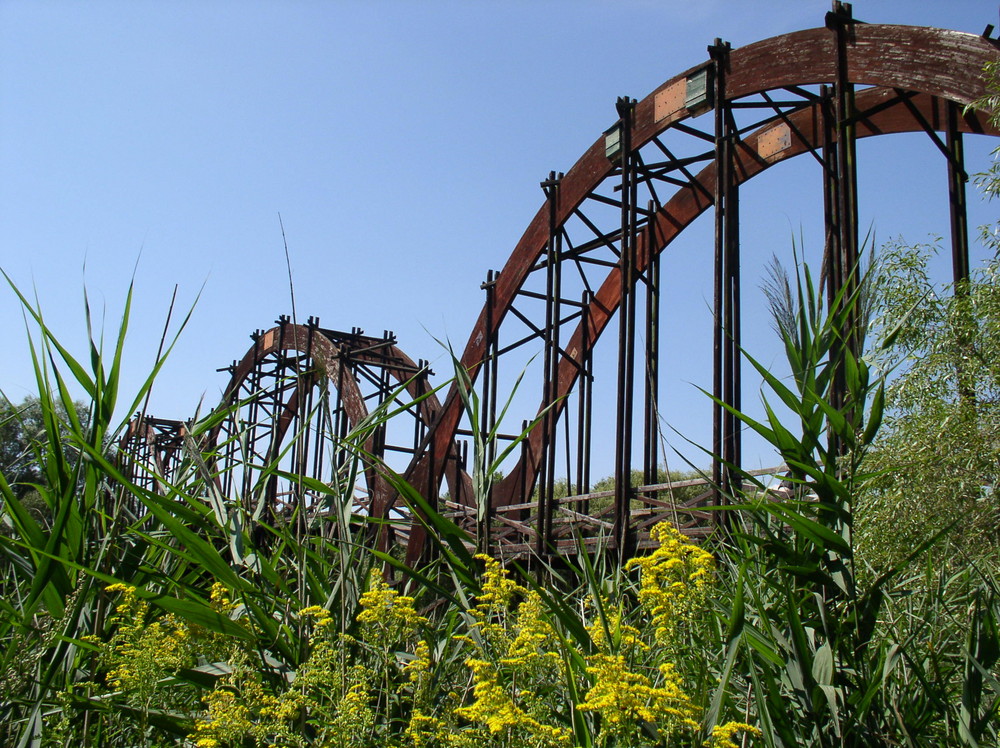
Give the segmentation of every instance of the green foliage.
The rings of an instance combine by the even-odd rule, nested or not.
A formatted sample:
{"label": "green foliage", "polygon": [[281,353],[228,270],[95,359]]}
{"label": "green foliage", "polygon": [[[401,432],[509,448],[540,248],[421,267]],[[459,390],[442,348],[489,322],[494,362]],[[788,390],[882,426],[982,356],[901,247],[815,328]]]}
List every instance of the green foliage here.
{"label": "green foliage", "polygon": [[[673,486],[661,493],[662,497],[680,504],[694,500],[705,495],[709,489],[705,480],[706,471],[693,470],[689,471],[667,470],[663,468],[658,468],[655,483],[658,484],[695,482],[688,485]],[[592,492],[614,491],[615,481],[613,475],[601,479],[594,484]],[[644,485],[644,476],[641,470],[636,469],[631,471],[631,486],[636,487]],[[598,506],[599,500],[595,500],[593,506]]]}
{"label": "green foliage", "polygon": [[[857,314],[863,291],[839,295],[825,310],[807,269],[796,276],[792,326],[780,326],[793,379],[791,388],[751,358],[770,392],[791,410],[798,423],[794,431],[782,424],[765,396],[766,421],[759,422],[739,412],[735,415],[775,447],[802,488],[800,501],[767,497],[762,486],[736,497],[747,502],[738,508],[756,524],[756,532],[734,536],[725,557],[733,573],[723,576],[731,585],[726,677],[746,684],[767,745],[863,746],[909,744],[977,745],[997,737],[995,689],[990,696],[984,686],[997,661],[996,592],[991,579],[977,580],[970,574],[952,587],[937,579],[916,599],[900,572],[940,538],[930,535],[911,545],[907,556],[869,581],[857,573],[858,555],[853,531],[856,498],[871,476],[861,472],[884,415],[885,384],[855,352],[846,324]],[[947,618],[959,600],[975,597],[975,632],[971,636],[949,625],[923,626],[928,619]],[[885,345],[893,345],[896,329],[882,337]],[[728,696],[724,689],[716,702],[724,705]]]}
{"label": "green foliage", "polygon": [[[894,343],[866,355],[881,370],[898,372],[886,392],[886,424],[868,457],[867,467],[875,476],[860,495],[858,541],[870,566],[878,570],[900,562],[913,546],[932,533],[948,527],[946,542],[931,552],[945,567],[958,567],[971,561],[995,565],[1000,546],[997,531],[998,509],[996,492],[1000,470],[996,456],[1000,437],[1000,325],[1000,223],[981,229],[984,243],[994,256],[958,285],[933,282],[928,263],[939,250],[936,244],[907,245],[900,238],[882,248],[872,284],[876,301],[873,326],[876,339],[891,329],[896,333]],[[990,114],[995,124],[1000,110],[998,65],[993,61],[986,68],[987,93],[975,106]],[[989,198],[1000,190],[1000,174],[995,157],[990,170],[976,178]]]}
{"label": "green foliage", "polygon": [[[987,63],[984,72],[984,77],[986,84],[986,92],[983,98],[974,103],[974,107],[988,113],[995,125],[998,121],[1000,113],[1000,62],[995,60]],[[992,198],[1000,194],[1000,146],[993,151],[994,158],[989,168],[986,172],[976,175],[976,182],[988,197]],[[989,242],[996,239],[995,227],[989,227],[983,235]]]}
{"label": "green foliage", "polygon": [[[37,518],[46,518],[44,503],[34,485],[45,481],[42,469],[47,442],[45,415],[42,402],[39,397],[28,395],[17,405],[1,395],[0,404],[0,469],[14,493],[23,501],[27,499]],[[53,403],[55,419],[65,438],[71,421],[66,405],[59,400]],[[77,420],[86,415],[86,404],[78,401],[71,405]],[[64,450],[72,450],[70,444],[63,439]],[[72,460],[72,454],[67,453],[64,458]]]}
{"label": "green foliage", "polygon": [[[968,327],[968,320],[994,319],[995,292],[970,288],[962,309],[943,318],[963,345],[942,348],[940,363],[932,339],[907,326],[935,316],[887,314],[894,321],[873,361],[892,366],[897,339],[925,346],[887,390],[881,369],[857,356],[845,332],[860,300],[842,293],[827,310],[804,268],[789,285],[784,342],[792,376],[786,383],[751,358],[769,391],[764,420],[736,416],[775,447],[801,489],[788,500],[755,483],[724,511],[740,512],[752,530],[695,546],[667,524],[652,529],[657,548],[621,567],[612,553],[587,553],[535,561],[530,575],[474,553],[474,540],[416,489],[363,453],[369,434],[400,408],[390,401],[345,438],[358,470],[374,465],[423,524],[434,552],[420,568],[409,568],[376,544],[381,521],[353,515],[352,481],[331,487],[297,476],[325,499],[333,532],[303,533],[295,516],[271,526],[254,521],[244,503],[218,496],[209,456],[192,447],[221,414],[194,423],[184,469],[154,492],[130,481],[104,449],[124,427],[113,420],[129,302],[110,354],[91,336],[88,369],[54,338],[36,308],[22,300],[40,331],[34,340],[43,438],[36,440],[39,496],[52,520],[40,521],[0,472],[6,536],[0,536],[0,743],[11,745],[366,746],[702,746],[728,748],[752,742],[770,746],[985,745],[998,740],[1000,604],[993,564],[949,570],[928,556],[942,537],[925,531],[871,575],[855,527],[858,508],[892,472],[871,472],[898,430],[919,419],[921,399],[944,388],[949,406],[983,408],[992,394],[993,328]],[[485,507],[496,466],[488,433],[475,438],[476,506]],[[898,387],[918,392],[909,420],[886,410]],[[71,405],[71,379],[91,398],[85,409]],[[900,250],[908,284],[921,266]],[[125,411],[133,412],[155,378],[155,369]],[[252,467],[264,482],[277,473],[276,463]],[[475,392],[467,387],[465,406],[478,424]],[[900,289],[900,310],[924,297]],[[772,406],[775,397],[793,413],[784,424]],[[661,473],[662,483],[696,477]],[[984,361],[964,363],[978,349]]]}
{"label": "green foliage", "polygon": [[998,551],[996,487],[1000,478],[1000,464],[996,457],[1000,436],[1000,262],[996,257],[974,272],[968,283],[958,290],[949,285],[937,286],[930,279],[928,263],[935,249],[927,245],[910,247],[896,241],[884,249],[879,268],[879,323],[901,318],[904,310],[911,310],[896,345],[882,354],[880,363],[899,372],[887,389],[885,426],[868,459],[867,468],[878,475],[865,486],[859,511],[859,541],[869,562],[878,567],[899,562],[916,543],[944,527],[952,528],[939,554],[942,562],[995,559]]}

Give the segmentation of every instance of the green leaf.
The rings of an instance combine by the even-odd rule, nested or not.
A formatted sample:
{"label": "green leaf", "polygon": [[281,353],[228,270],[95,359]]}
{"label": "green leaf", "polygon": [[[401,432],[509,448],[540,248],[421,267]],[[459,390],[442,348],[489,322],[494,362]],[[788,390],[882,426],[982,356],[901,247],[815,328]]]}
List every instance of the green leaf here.
{"label": "green leaf", "polygon": [[833,677],[834,673],[834,659],[833,650],[828,642],[820,646],[815,653],[812,665],[812,675],[817,684],[822,685],[830,685],[834,683]]}
{"label": "green leaf", "polygon": [[192,624],[199,626],[216,633],[237,638],[246,641],[253,640],[253,636],[248,632],[246,628],[227,616],[219,613],[206,604],[192,600],[182,599],[166,596],[150,597],[150,602],[165,611],[173,614]]}
{"label": "green leaf", "polygon": [[868,420],[860,443],[864,446],[870,445],[875,438],[881,426],[883,418],[885,406],[885,386],[884,382],[880,382],[873,398]]}
{"label": "green leaf", "polygon": [[846,554],[851,554],[851,546],[840,534],[820,523],[810,519],[782,505],[771,504],[766,506],[766,510],[783,519],[795,532],[809,540],[823,550]]}

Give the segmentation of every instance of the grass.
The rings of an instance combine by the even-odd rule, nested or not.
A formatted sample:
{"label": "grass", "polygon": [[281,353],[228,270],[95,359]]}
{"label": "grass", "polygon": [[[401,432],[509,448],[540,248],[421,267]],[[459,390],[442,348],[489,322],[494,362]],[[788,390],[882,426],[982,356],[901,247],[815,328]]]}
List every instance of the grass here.
{"label": "grass", "polygon": [[[212,456],[189,448],[186,465],[159,493],[130,480],[111,450],[126,425],[113,419],[144,402],[171,345],[138,390],[122,401],[119,384],[132,290],[109,348],[90,324],[86,357],[76,358],[48,329],[40,309],[18,293],[31,323],[30,341],[46,433],[33,447],[44,479],[36,486],[47,520],[25,506],[1,474],[0,738],[11,746],[98,745],[296,746],[315,745],[486,746],[993,745],[997,739],[998,593],[992,569],[970,568],[945,576],[921,565],[921,546],[903,563],[867,580],[853,543],[853,501],[864,479],[864,455],[881,422],[882,385],[839,335],[856,299],[842,297],[824,311],[806,271],[797,282],[796,338],[785,343],[795,382],[791,387],[758,366],[771,393],[795,413],[795,428],[782,424],[769,406],[766,421],[737,417],[772,443],[813,501],[764,502],[758,489],[730,497],[752,530],[693,546],[665,524],[658,527],[659,549],[621,568],[610,554],[577,552],[530,576],[469,551],[475,541],[390,470],[383,473],[416,515],[424,517],[436,551],[426,565],[412,569],[378,547],[368,518],[352,514],[353,497],[336,486],[311,485],[331,506],[331,532],[302,534],[296,521],[265,524],[247,516],[246,504],[217,495]],[[361,446],[388,408],[345,437],[357,472],[371,465]],[[481,492],[488,490],[488,434],[476,440]],[[191,445],[226,414],[215,413],[191,425]],[[848,395],[840,407],[831,404],[833,381],[845,381]],[[71,391],[86,392],[87,413],[74,409]],[[278,466],[256,464],[260,486]]]}

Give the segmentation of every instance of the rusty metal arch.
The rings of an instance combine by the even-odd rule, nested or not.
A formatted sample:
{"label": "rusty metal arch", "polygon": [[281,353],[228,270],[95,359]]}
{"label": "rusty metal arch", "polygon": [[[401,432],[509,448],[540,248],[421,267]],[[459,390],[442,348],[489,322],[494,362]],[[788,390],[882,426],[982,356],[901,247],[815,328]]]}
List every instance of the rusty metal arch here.
{"label": "rusty metal arch", "polygon": [[[252,336],[254,343],[243,357],[228,367],[230,378],[219,407],[226,415],[208,434],[203,448],[211,458],[222,494],[240,498],[248,510],[261,512],[261,506],[250,506],[255,480],[250,470],[232,468],[251,462],[259,466],[278,459],[290,431],[304,429],[308,420],[326,417],[313,399],[318,388],[334,395],[333,421],[312,426],[308,439],[300,432],[292,449],[292,472],[322,480],[333,480],[328,467],[335,458],[329,442],[363,425],[377,406],[402,407],[414,422],[416,441],[422,439],[441,407],[428,382],[429,369],[424,361],[415,362],[404,353],[388,331],[380,338],[368,337],[359,329],[343,332],[321,328],[317,319],[311,318],[306,325],[293,324],[283,316],[274,328],[256,331]],[[384,426],[376,424],[364,432],[363,453],[377,459],[364,461],[362,471],[368,495],[358,509],[385,517],[394,506],[395,494],[385,482],[379,463],[387,448]],[[457,451],[451,449],[447,480],[455,496],[469,496],[468,480],[461,468]],[[264,510],[278,513],[281,495],[297,492],[293,485],[279,492],[278,477],[272,475],[264,488]],[[365,394],[360,381],[367,376],[376,392]],[[309,439],[315,440],[316,453],[309,453]],[[311,504],[305,499],[303,506],[309,511]],[[249,407],[249,416],[240,412]]]}
{"label": "rusty metal arch", "polygon": [[[692,222],[713,206],[703,194],[694,188],[685,188],[677,192],[655,217],[656,242],[653,248],[654,253],[662,252]],[[566,347],[570,349],[578,348],[582,354],[594,346],[618,309],[620,272],[612,269],[589,309],[587,335],[580,325],[574,331]],[[763,127],[746,140],[748,148],[739,154],[741,170],[738,181],[743,183],[773,165],[808,152],[808,145],[798,136],[792,136],[792,143],[779,153],[766,159],[760,159],[754,143],[771,129],[772,125]],[[915,131],[914,123],[908,112],[887,110],[872,116],[858,137],[865,137]],[[572,390],[580,370],[568,361],[560,362],[553,407],[556,413],[560,412],[566,395]],[[920,94],[910,100],[921,114],[935,122],[944,122],[944,101]],[[1000,131],[972,115],[962,119],[959,130],[964,133],[1000,135]],[[858,95],[858,102],[874,108],[894,94],[884,89],[870,89]],[[789,118],[802,132],[809,133],[816,123],[809,111]],[[640,239],[637,270],[644,270],[649,261],[648,242]],[[713,187],[716,178],[714,166],[709,166],[697,176],[702,186]],[[530,471],[526,478],[514,473],[507,477],[511,483],[522,480],[532,481],[534,476]],[[527,436],[527,441],[536,448],[541,437],[537,430]],[[522,462],[517,469],[531,471],[538,467]]]}
{"label": "rusty metal arch", "polygon": [[[124,433],[119,440],[117,453],[119,465],[126,477],[135,484],[154,492],[163,493],[166,485],[173,483],[183,459],[183,443],[188,429],[183,421],[156,418],[145,414],[138,414],[130,420]],[[131,508],[137,512],[141,509],[137,501]]]}
{"label": "rusty metal arch", "polygon": [[[683,104],[676,106],[676,91],[702,70],[713,69],[725,85],[712,108],[721,112],[745,97],[818,84],[831,86],[830,95],[790,114],[778,113],[746,137],[729,137],[730,150],[724,163],[732,186],[745,182],[771,165],[795,156],[828,148],[846,151],[855,138],[909,131],[947,132],[951,138],[962,133],[998,134],[979,113],[957,113],[984,95],[983,65],[997,56],[997,41],[965,33],[917,27],[859,24],[839,9],[827,17],[827,27],[796,32],[732,50],[719,43],[713,49],[713,59],[668,80],[640,102],[620,106],[619,137],[628,123],[625,159],[669,129],[686,127],[693,112]],[[489,349],[529,274],[539,268],[558,231],[600,184],[625,169],[608,152],[608,137],[599,138],[569,171],[543,183],[548,199],[528,226],[499,275],[488,278],[488,299],[473,328],[461,359],[474,381],[496,355]],[[611,268],[566,343],[555,345],[554,363],[542,408],[553,402],[552,413],[555,418],[583,369],[581,361],[619,309],[622,298],[621,268]],[[719,154],[715,160],[646,216],[636,238],[636,271],[641,272],[692,220],[715,204],[719,194]],[[435,485],[442,471],[442,455],[455,436],[462,416],[461,398],[452,386],[422,456],[412,462],[407,475],[415,485]],[[515,483],[533,485],[542,459],[544,428],[529,435],[527,456],[494,493],[494,507],[516,501]],[[849,92],[853,111],[865,115],[846,126],[847,116],[840,118],[823,143],[823,121]],[[783,147],[764,154],[760,143],[778,127],[789,128]],[[411,538],[409,557],[414,560],[422,551],[423,538],[416,532]],[[854,93],[855,84],[869,88]]]}

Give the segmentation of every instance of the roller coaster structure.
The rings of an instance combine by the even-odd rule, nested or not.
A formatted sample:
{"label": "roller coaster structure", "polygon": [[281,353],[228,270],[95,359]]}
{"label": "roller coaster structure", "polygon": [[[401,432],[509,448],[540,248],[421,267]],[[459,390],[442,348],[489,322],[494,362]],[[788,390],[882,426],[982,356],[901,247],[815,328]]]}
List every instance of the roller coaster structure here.
{"label": "roller coaster structure", "polygon": [[[953,276],[959,282],[970,274],[963,135],[1000,133],[973,104],[985,95],[984,66],[997,58],[1000,45],[989,26],[982,36],[931,28],[864,24],[853,17],[850,4],[835,2],[822,27],[790,33],[736,49],[718,39],[709,47],[710,59],[668,80],[640,101],[622,97],[616,104],[617,120],[565,174],[552,172],[541,184],[546,198],[500,272],[489,271],[482,287],[487,298],[459,360],[469,379],[457,378],[439,401],[427,363],[406,357],[390,332],[380,337],[323,329],[314,317],[302,326],[282,316],[273,329],[254,332],[251,349],[227,369],[232,376],[206,444],[196,445],[218,477],[218,489],[256,515],[305,517],[322,509],[324,487],[343,481],[360,488],[356,511],[405,523],[410,516],[376,466],[391,453],[405,456],[405,479],[469,529],[481,549],[506,555],[543,554],[575,542],[574,536],[601,536],[625,553],[643,546],[654,523],[669,518],[693,536],[709,532],[711,515],[697,505],[722,500],[734,486],[742,460],[739,424],[724,405],[741,408],[740,186],[775,164],[803,155],[817,162],[822,177],[825,232],[823,271],[830,298],[851,284],[858,255],[857,139],[908,132],[925,132],[946,160]],[[669,485],[657,484],[661,354],[661,255],[688,225],[711,208],[714,214],[713,303],[713,472],[703,502],[675,503]],[[477,505],[469,472],[469,438],[498,431],[498,381],[523,368],[525,357],[536,352],[541,364],[540,404],[518,444],[516,463]],[[599,494],[590,492],[596,345],[616,329],[615,377],[615,490]],[[138,415],[122,444],[136,479],[155,489],[181,461],[186,425]],[[414,563],[426,549],[425,529],[417,522],[395,537]],[[351,429],[364,431],[365,466],[356,475],[342,439]],[[502,435],[479,445],[487,465],[514,435]],[[391,428],[371,415],[387,408],[399,410]],[[261,485],[259,467],[282,463]],[[469,393],[475,393],[477,423],[469,423]],[[631,471],[642,468],[642,486],[632,486]]]}

